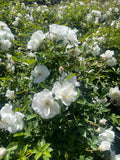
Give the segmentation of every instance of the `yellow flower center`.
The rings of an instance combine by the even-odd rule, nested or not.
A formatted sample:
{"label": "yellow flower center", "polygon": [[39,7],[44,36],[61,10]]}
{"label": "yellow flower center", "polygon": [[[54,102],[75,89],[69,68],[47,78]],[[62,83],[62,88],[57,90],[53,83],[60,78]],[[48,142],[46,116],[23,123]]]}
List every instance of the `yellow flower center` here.
{"label": "yellow flower center", "polygon": [[50,100],[46,100],[45,103],[46,106],[50,106],[51,103]]}

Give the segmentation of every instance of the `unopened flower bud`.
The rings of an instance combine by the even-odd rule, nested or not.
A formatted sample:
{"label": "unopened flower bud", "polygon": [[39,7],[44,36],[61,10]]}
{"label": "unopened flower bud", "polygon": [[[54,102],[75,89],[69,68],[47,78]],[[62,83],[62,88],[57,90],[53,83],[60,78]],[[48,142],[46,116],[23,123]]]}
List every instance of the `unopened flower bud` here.
{"label": "unopened flower bud", "polygon": [[59,68],[59,73],[62,74],[62,73],[64,70],[64,69],[61,65]]}
{"label": "unopened flower bud", "polygon": [[100,124],[105,125],[105,124],[107,120],[103,118],[99,121]]}

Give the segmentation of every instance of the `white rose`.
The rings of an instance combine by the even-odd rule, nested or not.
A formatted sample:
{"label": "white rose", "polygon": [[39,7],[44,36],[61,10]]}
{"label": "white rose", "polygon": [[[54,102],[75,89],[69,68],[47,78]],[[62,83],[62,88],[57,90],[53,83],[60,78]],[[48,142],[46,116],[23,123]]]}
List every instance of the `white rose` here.
{"label": "white rose", "polygon": [[48,119],[52,118],[56,115],[60,113],[60,108],[59,104],[55,101],[54,102],[54,97],[53,99],[52,94],[49,90],[45,89],[43,91],[38,93],[34,95],[32,103],[32,107],[34,111],[38,113],[43,119]]}
{"label": "white rose", "polygon": [[108,94],[110,98],[114,100],[115,99],[119,99],[120,97],[120,91],[118,87],[114,87],[116,88],[110,88],[109,93]]}
{"label": "white rose", "polygon": [[55,40],[59,41],[61,40],[63,41],[63,45],[67,45],[67,48],[69,48],[73,47],[78,46],[78,42],[76,32],[79,30],[75,29],[72,29],[66,26],[62,25],[52,24],[53,25],[49,25],[49,31],[50,32],[46,33],[46,37],[50,38],[51,40]]}
{"label": "white rose", "polygon": [[4,95],[10,99],[14,99],[14,91],[7,90],[6,95]]}
{"label": "white rose", "polygon": [[110,58],[114,55],[114,51],[107,50],[105,53],[100,55],[102,58],[106,58],[106,59]]}
{"label": "white rose", "polygon": [[93,46],[93,51],[92,52],[93,56],[96,56],[100,54],[100,50],[101,50],[99,46],[97,44],[94,48]]}
{"label": "white rose", "polygon": [[34,50],[38,49],[38,48],[42,42],[44,40],[45,36],[41,30],[37,30],[39,31],[34,32],[31,37],[32,38],[28,41],[27,45],[27,49],[30,49],[34,51]]}
{"label": "white rose", "polygon": [[18,130],[22,130],[23,126],[23,120],[21,120],[25,117],[24,116],[23,114],[19,112],[15,112],[15,114],[12,110],[12,105],[8,104],[5,104],[0,111],[1,120],[0,123],[0,128],[2,128],[9,131],[10,133],[14,133],[18,131]]}
{"label": "white rose", "polygon": [[106,62],[107,65],[111,67],[116,65],[117,63],[117,62],[116,58],[112,57],[110,58],[108,58]]}
{"label": "white rose", "polygon": [[40,83],[44,81],[50,74],[50,73],[46,66],[41,65],[37,65],[34,69],[34,70],[31,71],[31,74],[34,78],[34,83]]}
{"label": "white rose", "polygon": [[102,141],[99,147],[98,147],[100,151],[103,151],[110,150],[111,144],[109,141]]}
{"label": "white rose", "polygon": [[64,105],[68,106],[72,103],[70,102],[74,102],[76,100],[77,96],[77,92],[73,83],[68,82],[70,81],[64,80],[62,83],[62,84],[59,82],[55,82],[55,83],[52,90],[53,94],[55,94],[55,98],[58,99],[60,99]]}
{"label": "white rose", "polygon": [[110,143],[114,141],[115,134],[113,130],[112,132],[112,127],[108,129],[99,134],[99,138],[98,141],[100,142],[105,141],[109,141]]}

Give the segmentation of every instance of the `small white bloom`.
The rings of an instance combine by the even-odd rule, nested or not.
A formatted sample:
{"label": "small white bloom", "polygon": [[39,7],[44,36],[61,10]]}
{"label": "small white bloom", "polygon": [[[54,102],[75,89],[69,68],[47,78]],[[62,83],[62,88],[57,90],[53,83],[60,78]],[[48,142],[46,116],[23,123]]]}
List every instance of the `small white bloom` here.
{"label": "small white bloom", "polygon": [[20,22],[20,18],[18,17],[16,17],[14,22],[12,23],[14,26],[18,26],[19,22]]}
{"label": "small white bloom", "polygon": [[30,49],[34,51],[37,49],[38,49],[38,48],[42,42],[44,40],[45,36],[41,30],[37,30],[39,31],[34,32],[31,37],[32,38],[28,41],[27,48],[28,49]]}
{"label": "small white bloom", "polygon": [[7,90],[6,95],[4,95],[10,99],[14,99],[14,91]]}
{"label": "small white bloom", "polygon": [[93,51],[92,52],[93,56],[96,56],[100,54],[100,50],[101,50],[99,46],[97,44],[94,48],[93,46]]}
{"label": "small white bloom", "polygon": [[63,66],[60,66],[59,69],[59,73],[62,74],[64,70]]}
{"label": "small white bloom", "polygon": [[77,57],[80,53],[80,51],[78,47],[74,47],[76,48],[70,48],[68,49],[67,47],[66,52],[67,53],[73,56]]}
{"label": "small white bloom", "polygon": [[32,58],[33,57],[35,57],[35,54],[31,52],[30,53],[29,51],[28,56]]}
{"label": "small white bloom", "polygon": [[99,147],[98,147],[100,151],[105,151],[110,150],[111,144],[109,141],[102,141]]}
{"label": "small white bloom", "polygon": [[101,12],[97,10],[92,10],[91,14],[93,14],[95,16],[100,18],[101,16]]}
{"label": "small white bloom", "polygon": [[32,103],[32,107],[34,111],[38,113],[43,119],[48,119],[52,118],[56,115],[60,113],[60,108],[59,104],[55,101],[54,100],[54,99],[51,92],[49,90],[45,89],[43,91],[38,93],[34,95]]}
{"label": "small white bloom", "polygon": [[101,124],[106,125],[104,124],[108,121],[104,118],[103,118],[98,122]]}
{"label": "small white bloom", "polygon": [[87,17],[87,21],[90,22],[94,19],[93,18],[91,14],[88,14]]}
{"label": "small white bloom", "polygon": [[112,132],[112,127],[108,129],[107,129],[101,133],[99,135],[99,139],[98,140],[100,144],[102,141],[107,141],[111,143],[114,141],[115,134],[113,130]]}
{"label": "small white bloom", "polygon": [[22,14],[20,13],[19,13],[16,15],[20,18],[22,18]]}
{"label": "small white bloom", "polygon": [[110,98],[114,100],[115,99],[119,99],[120,97],[120,91],[118,87],[114,87],[116,88],[110,88],[109,93],[108,94]]}
{"label": "small white bloom", "polygon": [[100,55],[100,57],[107,59],[110,58],[114,55],[114,51],[107,50],[105,53]]}
{"label": "small white bloom", "polygon": [[115,25],[115,21],[116,20],[112,21],[111,26],[114,26]]}
{"label": "small white bloom", "polygon": [[52,91],[55,95],[56,100],[57,99],[61,99],[62,103],[67,106],[68,106],[72,103],[70,102],[74,102],[76,100],[77,96],[77,92],[74,85],[68,81],[66,80],[65,79],[62,83],[62,84],[59,82],[55,82],[54,86],[53,87]]}
{"label": "small white bloom", "polygon": [[6,149],[3,147],[1,147],[0,150],[0,157],[3,157],[6,153]]}
{"label": "small white bloom", "polygon": [[115,66],[116,64],[117,66],[117,62],[116,58],[113,57],[106,60],[106,65],[110,66],[111,67]]}
{"label": "small white bloom", "polygon": [[34,78],[34,83],[40,83],[44,81],[50,74],[50,73],[46,66],[41,65],[37,65],[34,69],[34,70],[31,71],[31,74]]}
{"label": "small white bloom", "polygon": [[97,17],[95,17],[95,23],[98,23],[99,22],[99,18]]}
{"label": "small white bloom", "polygon": [[23,120],[21,120],[25,117],[24,116],[23,114],[19,112],[15,112],[15,114],[12,110],[12,105],[8,104],[5,104],[0,111],[1,120],[0,123],[0,128],[2,128],[9,131],[10,133],[14,133],[18,131],[18,130],[22,130],[23,126]]}
{"label": "small white bloom", "polygon": [[24,3],[21,3],[21,8],[25,9],[26,7]]}
{"label": "small white bloom", "polygon": [[7,55],[8,61],[13,64],[14,64],[14,62],[12,58],[12,55],[8,54]]}
{"label": "small white bloom", "polygon": [[7,63],[7,68],[10,72],[14,72],[15,68],[15,66],[11,63]]}
{"label": "small white bloom", "polygon": [[119,11],[119,9],[118,8],[114,8],[114,10],[117,14]]}
{"label": "small white bloom", "polygon": [[111,11],[107,11],[106,14],[106,15],[110,16],[111,15]]}
{"label": "small white bloom", "polygon": [[1,40],[1,50],[5,50],[8,51],[11,45],[11,43],[8,39],[5,39]]}

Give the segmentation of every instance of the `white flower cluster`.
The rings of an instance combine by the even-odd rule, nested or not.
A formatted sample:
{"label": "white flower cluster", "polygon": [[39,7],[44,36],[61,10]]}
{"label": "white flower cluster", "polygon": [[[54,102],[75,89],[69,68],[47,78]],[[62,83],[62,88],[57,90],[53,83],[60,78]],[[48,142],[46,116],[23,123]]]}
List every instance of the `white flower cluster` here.
{"label": "white flower cluster", "polygon": [[7,130],[11,133],[14,133],[18,131],[18,130],[22,130],[23,126],[23,121],[22,119],[24,118],[24,114],[23,114],[19,112],[15,112],[15,114],[12,110],[12,105],[10,104],[5,104],[0,111],[0,118],[1,116],[0,124],[0,128]]}
{"label": "white flower cluster", "polygon": [[10,40],[14,40],[14,36],[11,32],[7,25],[8,24],[4,24],[6,23],[0,21],[0,42],[1,50],[7,50],[8,51],[11,46],[11,44]]}
{"label": "white flower cluster", "polygon": [[116,58],[113,57],[114,53],[114,51],[107,50],[105,53],[100,55],[100,57],[104,58],[106,61],[106,65],[111,66],[111,67],[116,65],[117,63],[117,62]]}
{"label": "white flower cluster", "polygon": [[77,39],[76,31],[77,32],[78,30],[77,29],[73,29],[73,30],[70,28],[66,26],[54,24],[50,25],[49,26],[49,32],[45,33],[45,34],[40,30],[37,31],[32,34],[31,39],[28,43],[27,45],[27,49],[30,49],[34,51],[38,49],[40,45],[45,38],[49,38],[51,40],[62,41],[62,44],[66,46],[66,48],[68,48],[77,47],[79,43]]}
{"label": "white flower cluster", "polygon": [[74,102],[77,97],[77,92],[74,85],[73,84],[73,83],[68,82],[70,81],[65,80],[61,83],[59,82],[55,82],[52,90],[53,94],[55,94],[55,99],[59,100],[60,99],[64,105],[68,106],[72,103],[70,102]]}
{"label": "white flower cluster", "polygon": [[92,10],[91,13],[90,12],[87,16],[87,20],[88,22],[92,22],[95,21],[93,22],[98,23],[100,18],[101,18],[101,11],[96,10]]}
{"label": "white flower cluster", "polygon": [[18,25],[20,21],[20,17],[15,17],[15,21],[12,23],[14,26],[18,26]]}
{"label": "white flower cluster", "polygon": [[60,83],[61,82],[55,82],[53,87],[52,90],[52,91],[45,89],[41,92],[35,94],[33,98],[32,105],[33,110],[37,112],[43,119],[49,119],[54,117],[55,115],[60,113],[60,107],[57,101],[55,100],[61,100],[62,103],[66,106],[70,106],[70,104],[76,100],[77,96],[77,92],[76,88],[74,84],[65,79],[65,80]]}
{"label": "white flower cluster", "polygon": [[99,147],[100,152],[101,151],[105,151],[110,150],[111,146],[111,144],[114,140],[115,134],[113,130],[112,132],[112,127],[109,127],[111,128],[104,130],[106,129],[102,129],[102,131],[99,135],[98,143],[100,144]]}

